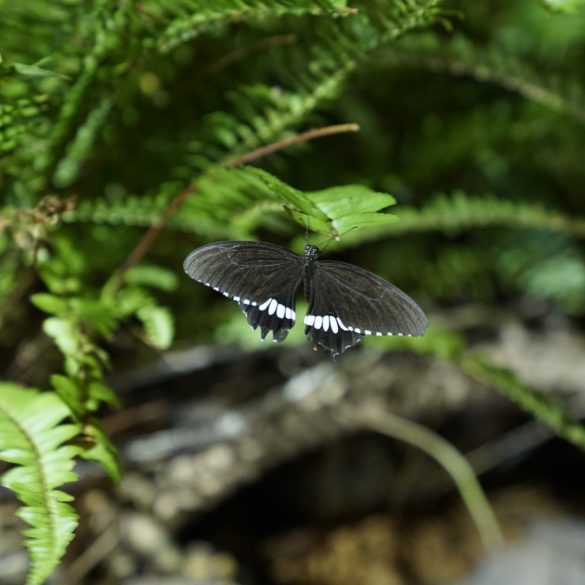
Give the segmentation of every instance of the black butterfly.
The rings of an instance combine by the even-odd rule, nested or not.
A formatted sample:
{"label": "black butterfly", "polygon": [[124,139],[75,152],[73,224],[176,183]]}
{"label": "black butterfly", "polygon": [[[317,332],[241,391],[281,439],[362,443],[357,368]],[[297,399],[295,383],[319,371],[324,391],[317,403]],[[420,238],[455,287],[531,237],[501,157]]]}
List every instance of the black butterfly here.
{"label": "black butterfly", "polygon": [[295,304],[296,291],[302,280],[309,310],[304,319],[305,333],[315,346],[323,347],[333,358],[357,344],[364,335],[422,335],[428,324],[427,318],[419,306],[401,290],[379,277],[359,267],[342,262],[319,259],[319,248],[306,244],[304,256],[298,255],[280,246],[268,243],[245,241],[228,241],[209,244],[193,250],[184,261],[185,272],[193,279],[208,286],[239,303],[250,325],[255,329],[260,326],[262,340],[271,330],[275,342],[283,341],[296,321]]}

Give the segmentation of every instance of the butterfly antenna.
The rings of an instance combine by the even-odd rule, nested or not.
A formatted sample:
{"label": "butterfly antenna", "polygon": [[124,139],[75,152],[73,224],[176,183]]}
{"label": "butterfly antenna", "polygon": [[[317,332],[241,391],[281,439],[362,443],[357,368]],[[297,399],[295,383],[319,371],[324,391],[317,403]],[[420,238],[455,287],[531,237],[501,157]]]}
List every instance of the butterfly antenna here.
{"label": "butterfly antenna", "polygon": [[355,229],[356,228],[351,228],[341,233],[334,236],[332,236],[327,239],[321,244],[320,243],[319,248],[322,252],[326,250],[329,245],[334,241],[339,241],[343,235],[347,233],[353,229]]}

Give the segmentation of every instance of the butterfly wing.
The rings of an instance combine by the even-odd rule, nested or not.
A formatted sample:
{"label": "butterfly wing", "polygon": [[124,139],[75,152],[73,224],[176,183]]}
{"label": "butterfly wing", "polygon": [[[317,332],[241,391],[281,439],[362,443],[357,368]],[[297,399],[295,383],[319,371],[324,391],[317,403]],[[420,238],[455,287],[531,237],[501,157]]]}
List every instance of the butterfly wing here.
{"label": "butterfly wing", "polygon": [[261,242],[228,241],[209,244],[196,249],[188,255],[184,262],[184,270],[193,279],[209,287],[238,302],[246,316],[249,324],[255,329],[260,326],[262,340],[270,330],[275,341],[283,341],[295,322],[295,294],[303,275],[303,258],[280,246]]}
{"label": "butterfly wing", "polygon": [[320,346],[335,357],[356,344],[365,335],[407,335],[418,336],[423,334],[428,325],[428,320],[420,307],[407,295],[395,286],[374,274],[356,266],[342,262],[317,260],[315,264],[315,268],[309,291],[306,291],[309,309],[305,319],[305,333],[315,346]]}

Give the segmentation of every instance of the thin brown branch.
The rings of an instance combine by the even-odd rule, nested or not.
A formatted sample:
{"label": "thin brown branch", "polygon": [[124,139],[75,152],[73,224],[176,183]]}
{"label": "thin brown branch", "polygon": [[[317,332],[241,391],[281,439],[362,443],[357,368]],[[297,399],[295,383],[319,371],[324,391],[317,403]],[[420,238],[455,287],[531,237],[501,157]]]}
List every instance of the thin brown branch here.
{"label": "thin brown branch", "polygon": [[[359,125],[355,123],[347,123],[313,129],[273,143],[228,160],[223,163],[221,167],[237,167],[251,162],[284,149],[295,144],[337,134],[359,131]],[[150,226],[129,256],[118,274],[117,288],[119,288],[127,271],[140,262],[150,249],[163,228],[183,204],[189,196],[197,192],[197,186],[195,182],[178,194],[163,211],[155,223]]]}
{"label": "thin brown branch", "polygon": [[190,195],[197,191],[196,185],[191,185],[178,194],[163,211],[155,223],[149,227],[139,242],[135,247],[124,264],[120,272],[118,286],[120,286],[124,276],[127,271],[134,266],[139,263],[149,250],[165,225],[178,210]]}
{"label": "thin brown branch", "polygon": [[233,167],[243,165],[288,147],[302,142],[316,139],[335,134],[359,131],[359,125],[355,123],[342,124],[313,129],[286,139],[281,140],[229,160],[222,166]]}

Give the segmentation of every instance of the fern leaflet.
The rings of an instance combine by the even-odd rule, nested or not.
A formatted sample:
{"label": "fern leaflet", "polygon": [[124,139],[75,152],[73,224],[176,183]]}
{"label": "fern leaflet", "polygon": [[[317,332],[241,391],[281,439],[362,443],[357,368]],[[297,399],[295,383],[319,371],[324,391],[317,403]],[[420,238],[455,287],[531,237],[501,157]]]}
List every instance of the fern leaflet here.
{"label": "fern leaflet", "polygon": [[0,383],[0,459],[16,465],[1,477],[2,485],[13,491],[24,504],[17,514],[32,527],[24,531],[32,563],[26,585],[40,585],[55,568],[72,538],[77,524],[77,514],[67,502],[73,498],[57,488],[63,484],[77,480],[77,476],[73,471],[74,459],[80,452],[79,448],[64,444],[79,433],[79,428],[72,424],[63,424],[63,420],[70,415],[70,411],[56,395],[23,388],[15,384]]}

